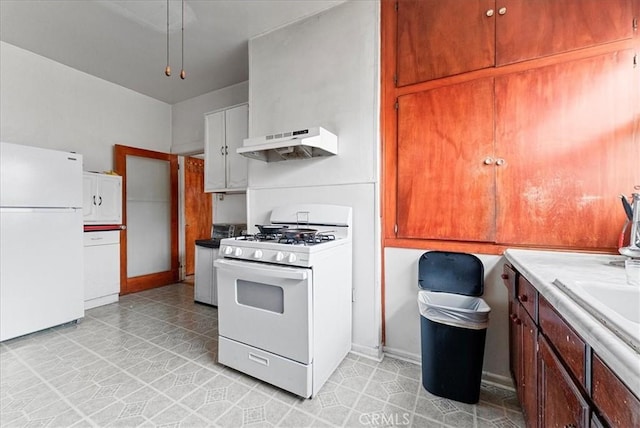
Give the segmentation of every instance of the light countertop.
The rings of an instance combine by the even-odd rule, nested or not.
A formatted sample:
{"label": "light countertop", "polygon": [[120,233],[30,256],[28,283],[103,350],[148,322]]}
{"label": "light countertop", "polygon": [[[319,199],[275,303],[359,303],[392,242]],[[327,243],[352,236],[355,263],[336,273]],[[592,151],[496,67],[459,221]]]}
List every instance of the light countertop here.
{"label": "light countertop", "polygon": [[538,291],[560,314],[591,347],[594,351],[630,389],[636,396],[640,397],[640,353],[621,337],[608,328],[596,317],[582,307],[571,297],[558,287],[558,283],[568,284],[584,282],[597,283],[613,287],[627,287],[624,268],[610,265],[610,261],[624,259],[619,256],[564,252],[509,249],[505,252],[506,259],[523,275],[531,282]]}

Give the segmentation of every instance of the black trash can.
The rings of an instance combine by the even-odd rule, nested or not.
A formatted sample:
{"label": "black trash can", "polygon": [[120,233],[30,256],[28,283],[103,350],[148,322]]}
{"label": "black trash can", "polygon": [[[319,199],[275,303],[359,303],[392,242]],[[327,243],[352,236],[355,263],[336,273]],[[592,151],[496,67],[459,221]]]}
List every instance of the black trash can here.
{"label": "black trash can", "polygon": [[418,294],[421,328],[422,379],[423,387],[432,394],[470,404],[477,403],[479,399],[485,341],[490,309],[484,300],[480,298],[484,289],[484,270],[481,261],[472,254],[435,251],[431,251],[422,255],[419,262],[419,286],[422,290]]}

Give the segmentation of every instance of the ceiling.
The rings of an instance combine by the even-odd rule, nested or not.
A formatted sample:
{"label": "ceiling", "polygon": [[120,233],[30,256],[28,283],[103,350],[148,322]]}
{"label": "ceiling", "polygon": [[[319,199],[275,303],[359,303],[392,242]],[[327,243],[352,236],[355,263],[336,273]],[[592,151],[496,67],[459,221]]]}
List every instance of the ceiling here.
{"label": "ceiling", "polygon": [[218,89],[248,80],[248,39],[339,4],[345,0],[184,0],[184,67],[187,79],[180,80],[182,0],[169,0],[169,56],[172,73],[168,78],[164,73],[167,62],[167,0],[0,0],[0,40],[51,59],[55,61],[162,101],[172,104]]}

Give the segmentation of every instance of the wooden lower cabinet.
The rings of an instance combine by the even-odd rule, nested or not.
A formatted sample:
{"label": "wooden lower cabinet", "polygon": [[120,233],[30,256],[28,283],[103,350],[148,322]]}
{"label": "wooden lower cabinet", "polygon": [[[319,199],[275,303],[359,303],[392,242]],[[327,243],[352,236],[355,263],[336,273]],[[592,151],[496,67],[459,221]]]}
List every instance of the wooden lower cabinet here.
{"label": "wooden lower cabinet", "polygon": [[[527,427],[556,427],[567,428],[590,427],[617,427],[621,428],[640,427],[640,400],[575,331],[542,295],[538,294],[533,285],[523,276],[509,265],[504,265],[502,278],[509,291],[509,308],[510,368]],[[534,302],[534,306],[525,307],[521,298],[526,295],[526,303]]]}
{"label": "wooden lower cabinet", "polygon": [[559,359],[555,354],[544,337],[540,336],[538,341],[539,349],[539,373],[538,394],[540,401],[540,427],[573,427],[577,428],[589,426],[589,405],[575,384]]}
{"label": "wooden lower cabinet", "polygon": [[608,425],[612,427],[640,427],[640,399],[634,396],[618,378],[597,355],[594,355],[592,362],[592,391],[591,395],[594,402],[600,411],[602,419]]}

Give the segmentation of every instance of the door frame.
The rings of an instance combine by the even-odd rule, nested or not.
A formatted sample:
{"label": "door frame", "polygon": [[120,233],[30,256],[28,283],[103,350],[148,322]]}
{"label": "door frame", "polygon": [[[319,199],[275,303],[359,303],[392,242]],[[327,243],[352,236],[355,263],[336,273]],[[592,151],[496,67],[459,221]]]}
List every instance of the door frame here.
{"label": "door frame", "polygon": [[178,223],[179,219],[178,206],[178,155],[125,146],[115,144],[114,149],[114,158],[115,172],[122,176],[123,181],[122,190],[122,215],[123,225],[127,225],[127,191],[126,156],[133,156],[168,161],[170,165],[171,221],[171,250],[171,265],[170,270],[143,275],[129,278],[127,272],[127,232],[126,227],[121,230],[120,235],[120,294],[122,295],[158,287],[178,282],[180,273]]}

